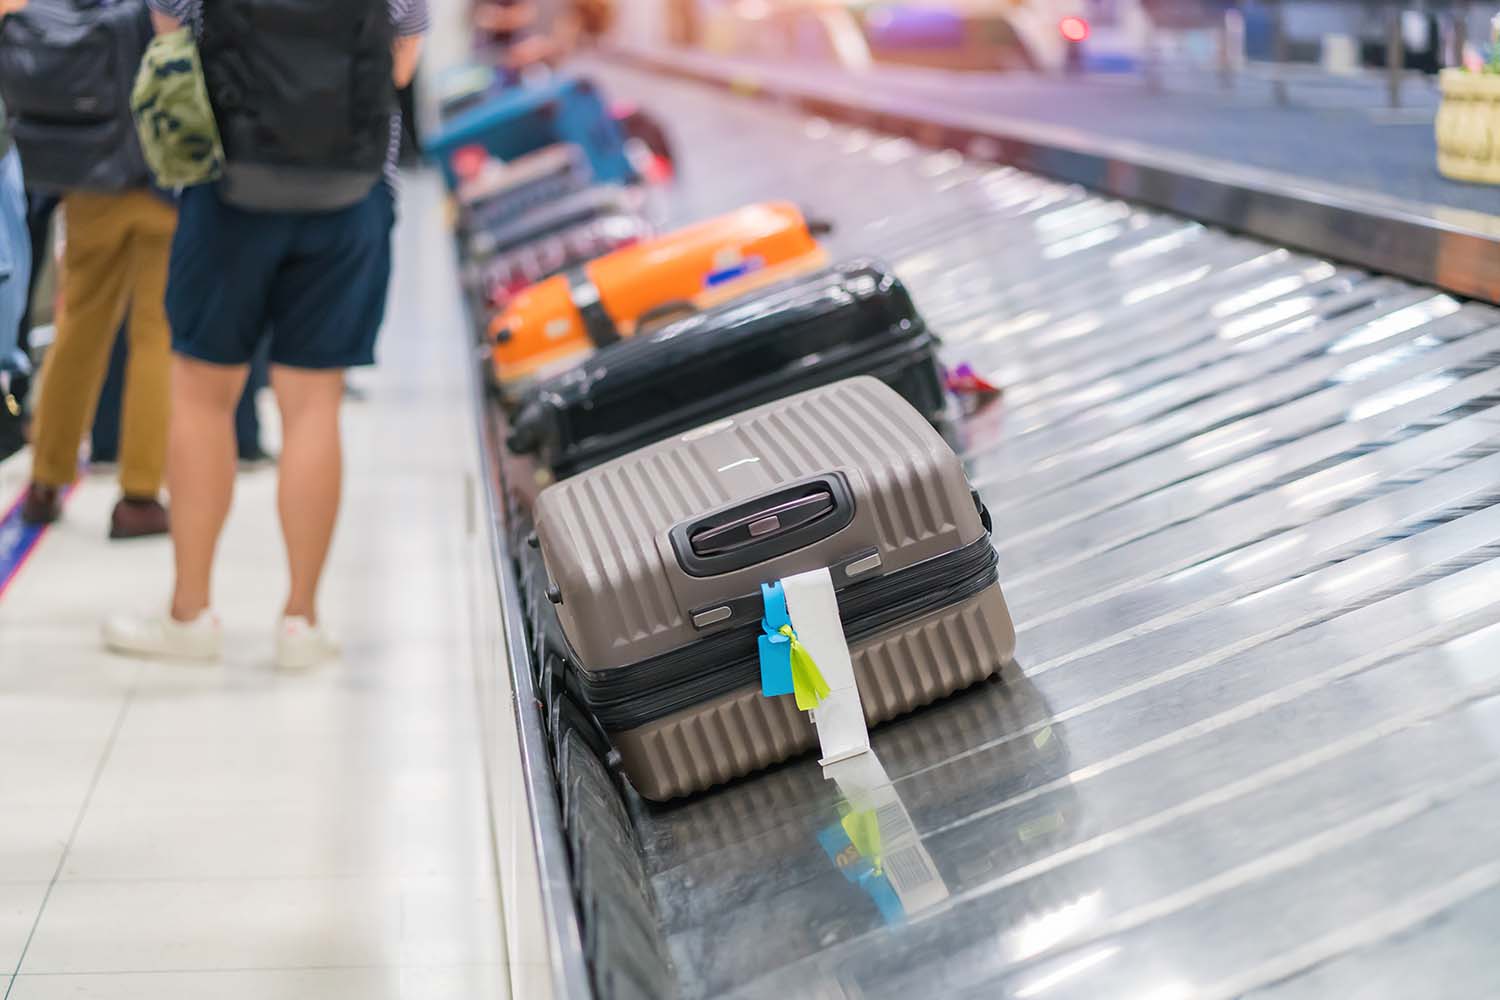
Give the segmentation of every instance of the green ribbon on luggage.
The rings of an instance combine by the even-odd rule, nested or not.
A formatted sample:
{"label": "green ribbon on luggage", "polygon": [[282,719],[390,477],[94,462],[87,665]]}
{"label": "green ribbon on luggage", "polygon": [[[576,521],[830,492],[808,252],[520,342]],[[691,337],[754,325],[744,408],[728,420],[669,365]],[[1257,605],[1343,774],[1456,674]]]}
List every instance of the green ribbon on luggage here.
{"label": "green ribbon on luggage", "polygon": [[831,689],[805,646],[799,641],[794,630],[788,624],[779,630],[790,642],[790,660],[794,694],[799,710],[807,711],[816,708],[829,694]]}

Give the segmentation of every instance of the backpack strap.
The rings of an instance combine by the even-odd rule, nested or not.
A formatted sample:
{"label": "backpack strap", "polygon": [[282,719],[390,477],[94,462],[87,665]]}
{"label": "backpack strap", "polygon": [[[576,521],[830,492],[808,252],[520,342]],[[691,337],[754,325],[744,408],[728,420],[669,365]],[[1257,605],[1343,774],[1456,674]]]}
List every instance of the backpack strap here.
{"label": "backpack strap", "polygon": [[604,347],[621,340],[621,335],[615,323],[602,304],[598,288],[588,276],[584,265],[567,269],[564,274],[569,285],[571,300],[579,312],[584,328],[595,347]]}

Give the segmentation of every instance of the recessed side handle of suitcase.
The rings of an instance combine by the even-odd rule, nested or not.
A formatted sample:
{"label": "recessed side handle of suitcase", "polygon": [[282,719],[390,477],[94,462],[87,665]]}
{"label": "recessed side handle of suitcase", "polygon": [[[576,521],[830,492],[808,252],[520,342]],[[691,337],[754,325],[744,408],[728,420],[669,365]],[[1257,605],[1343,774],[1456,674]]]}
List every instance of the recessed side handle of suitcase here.
{"label": "recessed side handle of suitcase", "polygon": [[798,550],[824,540],[852,523],[855,514],[853,494],[843,474],[835,472],[803,480],[672,527],[669,537],[680,567],[691,576],[706,577],[734,571]]}

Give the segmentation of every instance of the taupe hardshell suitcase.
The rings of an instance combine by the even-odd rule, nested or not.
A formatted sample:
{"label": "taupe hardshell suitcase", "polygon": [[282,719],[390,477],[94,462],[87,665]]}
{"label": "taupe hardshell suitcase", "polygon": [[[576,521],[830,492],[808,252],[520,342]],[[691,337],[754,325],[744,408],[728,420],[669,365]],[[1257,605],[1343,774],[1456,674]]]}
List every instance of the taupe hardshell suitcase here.
{"label": "taupe hardshell suitcase", "polygon": [[935,700],[997,672],[1014,655],[1014,630],[1003,598],[983,512],[957,457],[922,414],[880,381],[861,376],[743,412],[605,463],[542,491],[535,504],[536,533],[578,688],[621,754],[625,772],[641,794],[658,801],[700,790],[791,757],[818,744],[813,724],[790,696],[764,698],[759,691],[760,584],[825,566],[830,569],[867,719],[872,725]]}

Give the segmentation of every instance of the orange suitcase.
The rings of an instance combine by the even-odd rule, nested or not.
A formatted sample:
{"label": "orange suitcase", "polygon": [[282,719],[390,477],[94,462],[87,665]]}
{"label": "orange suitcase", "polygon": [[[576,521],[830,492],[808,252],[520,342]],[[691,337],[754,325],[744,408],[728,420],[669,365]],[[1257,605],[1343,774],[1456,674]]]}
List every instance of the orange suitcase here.
{"label": "orange suitcase", "polygon": [[707,307],[775,281],[824,266],[827,257],[815,238],[814,229],[793,204],[776,202],[756,204],[605,255],[533,285],[517,294],[492,321],[494,374],[498,383],[507,390],[571,366],[598,347],[633,334],[637,327]]}

